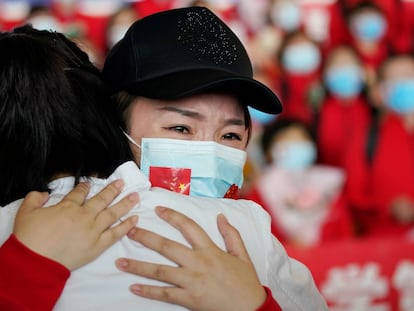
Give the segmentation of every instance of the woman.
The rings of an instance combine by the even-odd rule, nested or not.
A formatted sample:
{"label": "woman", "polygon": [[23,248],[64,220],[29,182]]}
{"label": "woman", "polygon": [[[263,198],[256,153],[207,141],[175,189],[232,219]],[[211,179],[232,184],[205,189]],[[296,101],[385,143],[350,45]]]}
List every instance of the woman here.
{"label": "woman", "polygon": [[[0,132],[1,146],[9,146],[1,152],[3,174],[2,195],[3,203],[20,197],[30,190],[45,191],[51,189],[51,196],[47,204],[57,203],[78,181],[89,180],[94,194],[112,180],[118,179],[115,174],[110,175],[111,170],[131,158],[128,144],[118,127],[109,116],[113,113],[105,95],[99,74],[84,54],[75,45],[59,34],[36,31],[27,26],[2,35],[0,39],[2,58],[2,81],[7,81],[2,88],[2,126]],[[262,287],[250,262],[246,253],[245,261],[240,260],[239,271],[244,271],[241,284],[245,287],[247,295],[238,302],[250,309],[265,308],[275,308],[276,304]],[[0,219],[8,223],[14,216],[21,202],[15,201],[2,209]],[[34,310],[50,309],[61,291],[57,290],[55,294],[47,304],[33,298],[29,309]],[[223,297],[225,302],[233,305],[231,290],[237,291],[240,287],[240,282],[236,281],[231,285],[236,288],[225,292],[217,290],[213,294]],[[217,299],[206,299],[196,307],[208,306],[215,310],[228,308],[228,305],[211,305]],[[12,231],[10,224],[8,228],[1,228],[1,241],[5,241]],[[62,274],[68,274],[68,270],[74,266],[60,267]],[[144,308],[134,296],[134,308]],[[239,273],[225,269],[227,275],[231,275],[238,277]],[[226,225],[221,219],[220,232],[224,234]],[[133,202],[137,200],[132,191],[130,198]],[[117,291],[128,293],[125,288],[119,287]],[[124,210],[130,208],[130,203],[124,203]],[[148,234],[137,228],[135,233]],[[189,301],[183,301],[182,305],[189,306]],[[55,191],[60,187],[64,187],[65,191]],[[226,255],[236,258],[221,251],[221,257]],[[119,212],[116,217],[120,217],[123,212]],[[208,290],[204,295],[211,295]],[[134,223],[133,218],[128,226]],[[111,288],[117,289],[114,283]],[[81,176],[96,176],[86,178]],[[1,284],[10,284],[6,281]]]}

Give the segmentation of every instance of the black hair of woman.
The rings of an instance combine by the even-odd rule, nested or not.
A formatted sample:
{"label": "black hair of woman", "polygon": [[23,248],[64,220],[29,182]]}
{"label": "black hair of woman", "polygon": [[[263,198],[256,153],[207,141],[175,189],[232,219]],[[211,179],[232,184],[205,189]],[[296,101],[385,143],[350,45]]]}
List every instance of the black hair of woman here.
{"label": "black hair of woman", "polygon": [[99,71],[89,60],[88,55],[63,35],[59,33],[35,29],[26,24],[9,32],[0,32],[0,78],[2,82],[0,88],[0,169],[2,173],[0,180],[0,206],[25,196],[29,191],[47,191],[49,182],[55,177],[65,175],[75,176],[76,183],[81,176],[107,177],[120,164],[132,158],[129,147],[116,121],[116,110],[111,104]]}

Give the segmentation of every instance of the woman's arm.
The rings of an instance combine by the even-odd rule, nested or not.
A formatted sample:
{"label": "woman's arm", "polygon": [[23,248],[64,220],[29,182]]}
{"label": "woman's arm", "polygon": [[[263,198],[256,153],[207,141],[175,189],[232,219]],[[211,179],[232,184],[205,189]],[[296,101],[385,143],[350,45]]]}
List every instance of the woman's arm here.
{"label": "woman's arm", "polygon": [[110,209],[106,209],[120,192],[123,186],[122,180],[111,184],[91,199],[85,201],[89,188],[87,184],[80,184],[59,203],[47,208],[41,208],[47,199],[47,193],[30,192],[24,200],[15,220],[14,233],[0,248],[0,310],[29,311],[51,310],[59,297],[70,274],[70,270],[76,269],[92,260],[127,233],[137,222],[136,217],[129,218],[121,224],[111,227],[119,218],[127,213],[138,202],[138,196],[134,194],[113,205]]}

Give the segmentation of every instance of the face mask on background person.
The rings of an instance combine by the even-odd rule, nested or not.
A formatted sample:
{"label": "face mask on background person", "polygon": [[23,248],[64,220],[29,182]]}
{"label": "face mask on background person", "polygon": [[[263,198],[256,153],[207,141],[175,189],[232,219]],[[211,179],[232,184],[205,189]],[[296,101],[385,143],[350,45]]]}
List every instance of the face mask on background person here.
{"label": "face mask on background person", "polygon": [[[151,180],[150,171],[155,168],[172,169],[182,169],[187,171],[183,173],[189,178],[186,184],[189,182],[189,194],[193,196],[217,198],[227,197],[228,190],[234,191],[241,187],[243,183],[243,170],[246,159],[246,152],[238,149],[222,145],[212,141],[198,141],[171,139],[155,138],[143,138],[141,146],[134,141],[129,135],[125,133],[128,139],[136,146],[141,149],[141,158],[140,169]],[[175,190],[170,188],[171,183],[175,183],[176,176],[172,176],[167,190]]]}
{"label": "face mask on background person", "polygon": [[290,171],[300,171],[304,170],[308,168],[315,162],[316,158],[316,147],[314,143],[307,141],[285,141],[276,144],[272,150],[272,157],[273,163],[278,167]]}
{"label": "face mask on background person", "polygon": [[285,50],[282,56],[282,65],[288,72],[296,74],[305,74],[310,73],[318,69],[321,62],[321,54],[319,50],[315,45],[311,43],[304,42],[302,43],[296,43],[288,46]]}
{"label": "face mask on background person", "polygon": [[402,80],[390,81],[386,82],[384,88],[384,93],[387,106],[394,111],[399,114],[403,115],[414,111],[414,79],[400,79]]}
{"label": "face mask on background person", "polygon": [[352,98],[358,95],[361,91],[363,87],[363,81],[361,69],[357,66],[344,66],[340,67],[333,67],[326,70],[324,80],[325,80],[325,84],[329,92],[335,96],[344,99]]}
{"label": "face mask on background person", "polygon": [[379,14],[373,13],[368,14],[358,14],[351,19],[350,29],[354,36],[362,40],[373,41],[377,41],[381,39],[384,35],[387,27],[387,23],[384,17]]}
{"label": "face mask on background person", "polygon": [[35,28],[39,30],[46,30],[50,31],[51,30],[59,32],[60,32],[64,31],[61,25],[58,21],[57,19],[52,16],[44,15],[40,15],[31,18],[27,20],[27,24],[28,23],[32,24],[33,28]]}
{"label": "face mask on background person", "polygon": [[272,6],[271,11],[271,19],[274,25],[278,26],[284,31],[288,32],[296,30],[300,27],[301,23],[301,14],[300,9],[298,5],[292,1],[286,1],[282,0],[282,1],[276,3]]}

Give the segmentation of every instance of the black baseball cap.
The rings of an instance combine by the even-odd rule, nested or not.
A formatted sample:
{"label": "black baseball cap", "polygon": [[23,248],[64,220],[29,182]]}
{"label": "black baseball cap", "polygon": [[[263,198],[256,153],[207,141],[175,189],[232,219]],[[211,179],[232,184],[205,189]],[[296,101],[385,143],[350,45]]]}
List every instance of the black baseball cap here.
{"label": "black baseball cap", "polygon": [[276,114],[282,111],[281,102],[274,92],[266,86],[253,78],[253,72],[251,62],[243,45],[237,37],[224,22],[208,9],[203,7],[189,7],[164,11],[143,18],[132,24],[123,38],[108,53],[103,69],[103,76],[109,87],[112,94],[122,91],[126,91],[134,95],[163,100],[172,100],[207,92],[222,92],[234,95],[239,99],[241,103],[266,113]]}

